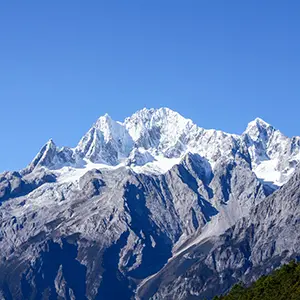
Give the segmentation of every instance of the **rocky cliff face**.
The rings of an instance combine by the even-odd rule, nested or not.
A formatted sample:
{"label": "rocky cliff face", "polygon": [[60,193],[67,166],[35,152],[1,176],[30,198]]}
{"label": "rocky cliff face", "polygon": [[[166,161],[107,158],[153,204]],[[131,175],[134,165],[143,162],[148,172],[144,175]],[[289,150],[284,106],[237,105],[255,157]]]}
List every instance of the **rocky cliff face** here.
{"label": "rocky cliff face", "polygon": [[[201,128],[169,109],[143,109],[121,123],[113,121],[108,115],[101,117],[81,140],[76,148],[58,148],[51,139],[27,168],[18,172],[5,172],[0,178],[0,298],[9,299],[129,299],[134,297],[160,299],[181,299],[211,295],[215,292],[223,291],[235,281],[228,276],[239,276],[244,270],[249,270],[243,278],[250,280],[267,269],[264,259],[255,261],[257,268],[262,264],[261,271],[257,272],[249,258],[255,246],[238,243],[248,235],[251,219],[259,224],[258,218],[271,220],[264,212],[281,193],[291,194],[288,186],[296,186],[297,179],[296,166],[300,158],[299,153],[300,145],[299,138],[288,138],[268,124],[259,119],[252,122],[241,136]],[[265,256],[271,259],[277,251],[265,250]],[[283,185],[290,178],[289,182],[275,193],[278,186]],[[228,248],[235,247],[233,255]],[[279,255],[278,263],[283,261]]]}
{"label": "rocky cliff face", "polygon": [[300,238],[299,229],[300,212],[299,208],[300,198],[300,169],[298,169],[288,183],[252,209],[249,215],[241,219],[223,234],[217,237],[209,237],[183,251],[172,258],[164,268],[154,276],[141,284],[138,291],[138,299],[209,299],[218,294],[224,293],[235,283],[242,281],[249,283],[268,273],[283,264],[293,259],[299,259],[300,249]]}

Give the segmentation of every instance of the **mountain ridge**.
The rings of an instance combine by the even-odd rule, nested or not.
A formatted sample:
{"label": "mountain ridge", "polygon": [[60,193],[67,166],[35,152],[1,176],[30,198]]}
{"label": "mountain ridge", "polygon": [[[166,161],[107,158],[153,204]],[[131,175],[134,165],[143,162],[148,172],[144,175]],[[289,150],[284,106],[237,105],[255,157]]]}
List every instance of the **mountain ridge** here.
{"label": "mountain ridge", "polygon": [[[167,108],[153,109],[144,108],[122,122],[114,121],[107,113],[98,119],[74,148],[63,147],[58,149],[51,139],[52,150],[56,152],[54,157],[49,158],[51,162],[47,164],[46,159],[39,164],[52,169],[59,169],[65,166],[71,166],[75,168],[81,167],[89,162],[111,166],[124,165],[135,167],[135,161],[139,172],[161,173],[168,170],[189,152],[196,153],[207,158],[212,166],[222,156],[232,156],[232,152],[240,151],[249,156],[254,171],[260,180],[279,186],[286,182],[290,177],[296,165],[300,160],[300,137],[288,138],[271,125],[259,118],[249,122],[247,127],[241,135],[226,133],[220,130],[206,129],[198,126],[178,113]],[[34,163],[35,159],[28,168],[31,172],[35,167]],[[36,156],[41,155],[48,142]],[[161,168],[160,166],[169,165]]]}

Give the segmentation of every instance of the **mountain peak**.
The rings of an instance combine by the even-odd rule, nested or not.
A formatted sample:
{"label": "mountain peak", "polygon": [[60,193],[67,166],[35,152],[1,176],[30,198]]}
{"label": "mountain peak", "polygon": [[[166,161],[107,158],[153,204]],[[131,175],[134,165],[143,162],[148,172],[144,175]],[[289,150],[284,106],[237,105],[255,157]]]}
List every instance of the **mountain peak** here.
{"label": "mountain peak", "polygon": [[27,170],[31,171],[35,168],[39,166],[46,166],[51,164],[54,157],[58,151],[58,149],[56,145],[53,140],[54,139],[49,139],[47,142],[41,149],[27,168]]}
{"label": "mountain peak", "polygon": [[173,146],[182,139],[189,134],[190,130],[194,124],[190,119],[186,119],[178,113],[166,107],[163,107],[158,109],[151,108],[149,109],[145,108],[135,113],[130,117],[125,119],[124,124],[127,130],[134,141],[138,143],[140,147],[144,147],[146,149],[153,148],[163,150]]}
{"label": "mountain peak", "polygon": [[140,119],[140,118],[145,119],[152,118],[150,117],[155,116],[155,119],[162,118],[171,117],[176,118],[181,117],[179,118],[186,119],[177,112],[169,108],[165,107],[160,107],[162,108],[144,108],[134,113],[131,117],[127,118],[126,117],[125,123],[126,121],[126,120],[135,119]]}
{"label": "mountain peak", "polygon": [[253,140],[261,139],[265,140],[269,138],[275,130],[275,128],[271,125],[260,118],[257,118],[250,122],[249,122],[247,127],[245,131],[245,135],[246,134]]}
{"label": "mountain peak", "polygon": [[258,117],[253,120],[254,121],[249,122],[247,127],[246,132],[249,128],[250,129],[254,127],[263,128],[273,128],[273,126],[262,119]]}
{"label": "mountain peak", "polygon": [[57,147],[52,138],[50,138],[45,145],[45,148],[46,146],[49,150],[51,148],[52,149]]}
{"label": "mountain peak", "polygon": [[104,115],[99,117],[97,121],[95,122],[94,127],[101,128],[102,125],[103,127],[103,124],[111,124],[109,123],[114,122],[110,116],[109,114],[105,113]]}
{"label": "mountain peak", "polygon": [[90,160],[95,163],[106,163],[112,165],[117,164],[121,158],[128,156],[133,146],[133,142],[127,131],[125,127],[122,123],[114,121],[107,113],[97,120],[93,126],[83,137],[80,141],[76,148],[76,152],[82,157],[88,158]]}

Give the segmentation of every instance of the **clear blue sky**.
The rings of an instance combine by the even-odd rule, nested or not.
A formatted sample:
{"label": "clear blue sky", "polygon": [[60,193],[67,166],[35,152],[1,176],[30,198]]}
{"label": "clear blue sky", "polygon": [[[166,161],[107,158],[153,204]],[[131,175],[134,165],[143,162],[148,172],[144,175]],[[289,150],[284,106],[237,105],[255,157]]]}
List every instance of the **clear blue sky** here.
{"label": "clear blue sky", "polygon": [[0,84],[1,118],[0,171],[23,168],[31,160],[46,141],[51,137],[58,145],[74,146],[97,118],[107,112],[116,120],[122,120],[140,108],[167,106],[192,119],[201,127],[222,129],[228,132],[241,133],[249,121],[258,116],[280,129],[289,136],[300,135],[299,120],[300,100],[300,1],[252,0],[221,1],[195,0],[191,1],[159,0],[79,1],[75,0],[27,1],[11,1],[0,2]]}

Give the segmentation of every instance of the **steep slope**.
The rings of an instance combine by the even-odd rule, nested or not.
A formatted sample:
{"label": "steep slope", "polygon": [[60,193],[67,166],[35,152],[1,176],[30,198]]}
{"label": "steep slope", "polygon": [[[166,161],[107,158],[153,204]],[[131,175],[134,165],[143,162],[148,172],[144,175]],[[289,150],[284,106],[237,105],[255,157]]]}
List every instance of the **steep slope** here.
{"label": "steep slope", "polygon": [[[252,122],[241,136],[201,128],[170,109],[143,109],[121,123],[113,121],[108,115],[100,117],[75,148],[58,148],[51,139],[41,150],[27,168],[18,172],[6,172],[0,176],[0,291],[5,299],[120,299],[131,299],[138,285],[149,294],[146,282],[152,285],[152,275],[161,273],[194,247],[223,233],[241,218],[247,216],[252,209],[291,177],[299,160],[299,138],[289,139],[260,119]],[[157,298],[166,292],[158,290]],[[275,174],[270,181],[269,173]]]}
{"label": "steep slope", "polygon": [[104,116],[99,118],[93,126],[81,140],[75,150],[75,153],[81,157],[86,158],[95,163],[105,163],[111,165],[115,165],[119,163],[122,159],[127,157],[133,148],[133,141],[131,137],[124,126],[120,123],[113,121],[107,114]]}
{"label": "steep slope", "polygon": [[199,243],[190,247],[170,261],[159,273],[140,286],[138,294],[140,299],[209,299],[217,294],[224,293],[235,283],[241,281],[248,283],[253,281],[284,263],[299,257],[300,253],[300,241],[299,226],[300,212],[299,208],[300,194],[300,169],[298,169],[288,183],[252,209],[250,215],[240,220],[220,237],[210,237],[203,240]]}

